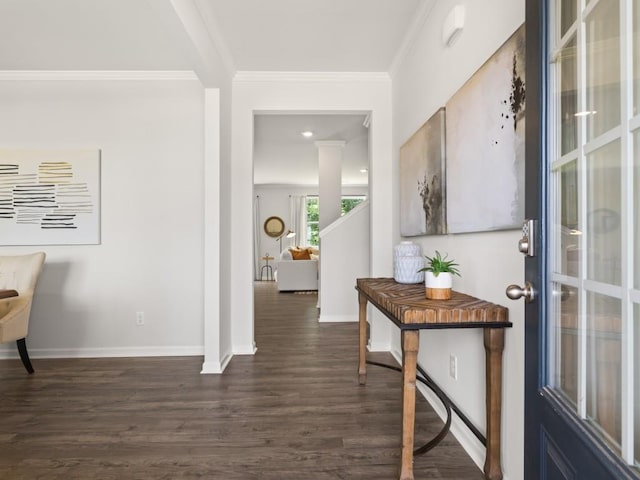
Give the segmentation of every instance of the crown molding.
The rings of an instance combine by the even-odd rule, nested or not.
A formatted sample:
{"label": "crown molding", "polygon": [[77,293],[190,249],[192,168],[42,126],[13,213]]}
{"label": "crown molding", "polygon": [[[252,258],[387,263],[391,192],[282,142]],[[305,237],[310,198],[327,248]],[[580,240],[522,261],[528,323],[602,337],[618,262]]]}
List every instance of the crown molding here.
{"label": "crown molding", "polygon": [[239,82],[327,82],[365,82],[370,83],[389,82],[391,79],[387,72],[306,72],[300,71],[296,72],[292,71],[237,71],[233,78],[234,83]]}
{"label": "crown molding", "polygon": [[27,70],[6,70],[0,72],[0,81],[189,81],[198,80],[197,75],[192,71],[81,71],[77,70],[61,71]]}
{"label": "crown molding", "polygon": [[419,33],[434,7],[436,2],[435,0],[429,0],[422,3],[417,13],[414,17],[412,23],[404,37],[402,44],[396,53],[389,68],[389,74],[391,78],[393,78],[417,40]]}
{"label": "crown molding", "polygon": [[343,148],[346,144],[347,142],[343,140],[323,140],[319,141],[315,141],[314,144],[317,148],[326,147],[338,147]]}

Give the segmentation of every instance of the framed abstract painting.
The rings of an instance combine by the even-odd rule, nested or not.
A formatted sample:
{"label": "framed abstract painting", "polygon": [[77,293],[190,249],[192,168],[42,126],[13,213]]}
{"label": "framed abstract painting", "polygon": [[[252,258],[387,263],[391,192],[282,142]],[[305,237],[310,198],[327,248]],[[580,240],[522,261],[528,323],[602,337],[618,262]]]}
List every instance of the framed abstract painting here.
{"label": "framed abstract painting", "polygon": [[443,234],[447,233],[446,218],[445,164],[445,109],[441,108],[417,130],[400,149],[399,163],[400,183],[400,232],[402,236],[410,236]]}
{"label": "framed abstract painting", "polygon": [[447,174],[447,225],[450,233],[474,232],[520,228],[524,219],[524,179],[525,91],[525,31],[522,25],[497,51],[463,86],[446,104]]}
{"label": "framed abstract painting", "polygon": [[100,244],[100,150],[36,150],[0,149],[0,245],[53,245]]}

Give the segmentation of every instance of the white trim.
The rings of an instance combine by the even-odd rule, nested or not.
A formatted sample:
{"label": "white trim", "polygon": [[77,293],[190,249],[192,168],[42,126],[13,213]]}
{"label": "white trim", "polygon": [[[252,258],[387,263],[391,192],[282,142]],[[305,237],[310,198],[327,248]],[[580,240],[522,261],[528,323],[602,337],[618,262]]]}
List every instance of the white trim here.
{"label": "white trim", "polygon": [[233,355],[253,355],[256,353],[257,349],[255,342],[250,345],[242,345],[238,346],[234,345],[233,351]]}
{"label": "white trim", "polygon": [[313,72],[259,71],[237,71],[233,78],[233,83],[273,82],[325,82],[329,83],[350,82],[389,82],[391,79],[387,72]]}
{"label": "white trim", "polygon": [[0,72],[0,81],[199,81],[197,75],[192,71],[177,70],[161,71],[84,71],[77,70],[63,71],[21,70],[6,70]]}
{"label": "white trim", "polygon": [[558,283],[576,288],[580,288],[580,282],[578,278],[552,272],[550,274],[550,280],[555,283]]}
{"label": "white trim", "polygon": [[586,291],[603,295],[608,296],[619,299],[622,299],[623,294],[623,290],[621,286],[609,284],[587,279],[585,279],[583,283],[583,287]]}
{"label": "white trim", "polygon": [[629,131],[632,132],[640,128],[640,115],[636,115],[636,116],[630,119],[628,124],[629,126]]}
{"label": "white trim", "polygon": [[631,302],[635,303],[640,304],[640,290],[630,290],[629,295]]}
{"label": "white trim", "polygon": [[[203,133],[204,141],[203,175],[204,197],[203,222],[204,230],[203,273],[204,294],[203,299],[204,325],[204,364],[220,364],[222,352],[220,350],[220,242],[220,218],[219,214],[220,196],[220,158],[221,116],[220,89],[206,88],[204,92],[204,129]],[[203,372],[210,369],[203,366]]]}
{"label": "white trim", "polygon": [[321,314],[318,321],[320,323],[337,323],[356,322],[360,321],[357,314],[351,315],[323,315]]}
{"label": "white trim", "polygon": [[588,155],[605,146],[621,138],[622,130],[619,124],[617,126],[595,138],[585,143],[584,148],[584,154]]}
{"label": "white trim", "polygon": [[233,357],[232,355],[228,355],[223,358],[221,362],[214,361],[210,362],[205,361],[202,366],[201,374],[222,374]]}
{"label": "white trim", "polygon": [[381,342],[372,342],[370,340],[367,346],[367,350],[371,352],[386,352],[390,351],[390,346],[389,342],[379,341]]}
{"label": "white trim", "polygon": [[[29,349],[29,355],[32,359],[57,358],[108,358],[131,357],[188,356],[202,356],[204,352],[203,346],[178,346],[156,347],[140,347],[85,348],[45,349]],[[7,350],[2,350],[0,353],[0,359],[12,359],[19,358],[17,351]]]}
{"label": "white trim", "polygon": [[[634,309],[629,299],[629,287],[633,285],[633,243],[634,227],[633,206],[632,202],[634,197],[633,140],[629,130],[621,128],[621,143],[620,147],[621,161],[620,179],[621,201],[621,284],[626,288],[622,288],[621,317],[620,373],[621,383],[621,435],[620,442],[622,458],[629,464],[633,464],[635,457],[634,437],[635,431],[635,410],[634,393],[638,389],[634,385],[634,342]],[[633,116],[632,91],[634,83],[632,45],[633,30],[631,1],[623,1],[619,3],[620,41],[620,124],[624,125],[625,121]]]}
{"label": "white trim", "polygon": [[322,140],[318,141],[315,141],[313,145],[317,148],[326,147],[336,147],[343,148],[346,144],[347,142],[343,140]]}
{"label": "white trim", "polygon": [[394,56],[388,70],[391,78],[395,76],[409,53],[413,48],[417,40],[422,28],[437,2],[434,0],[425,0],[414,14],[413,19],[403,38],[401,45]]}
{"label": "white trim", "polygon": [[574,149],[574,150],[562,156],[558,159],[552,162],[551,166],[551,170],[554,172],[564,166],[574,161],[578,161],[578,149]]}

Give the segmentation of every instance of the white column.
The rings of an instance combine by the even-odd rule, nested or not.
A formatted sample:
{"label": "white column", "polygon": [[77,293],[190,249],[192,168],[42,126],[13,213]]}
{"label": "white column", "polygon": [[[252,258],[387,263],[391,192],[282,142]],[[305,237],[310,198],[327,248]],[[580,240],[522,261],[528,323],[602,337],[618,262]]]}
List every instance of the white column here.
{"label": "white column", "polygon": [[341,177],[343,149],[345,145],[346,141],[316,141],[315,145],[318,149],[319,181],[319,229],[321,230],[340,217],[341,209],[341,195],[342,181]]}

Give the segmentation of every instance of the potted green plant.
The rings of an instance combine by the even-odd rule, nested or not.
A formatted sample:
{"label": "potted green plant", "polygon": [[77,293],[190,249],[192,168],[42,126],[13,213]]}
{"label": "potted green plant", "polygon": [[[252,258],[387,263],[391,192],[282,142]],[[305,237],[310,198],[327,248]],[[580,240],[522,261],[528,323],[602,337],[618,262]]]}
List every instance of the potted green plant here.
{"label": "potted green plant", "polygon": [[425,287],[426,299],[446,300],[451,298],[452,276],[456,275],[460,276],[457,263],[452,259],[448,259],[448,254],[445,253],[444,257],[436,249],[434,257],[425,256],[427,265],[418,271],[425,271]]}

